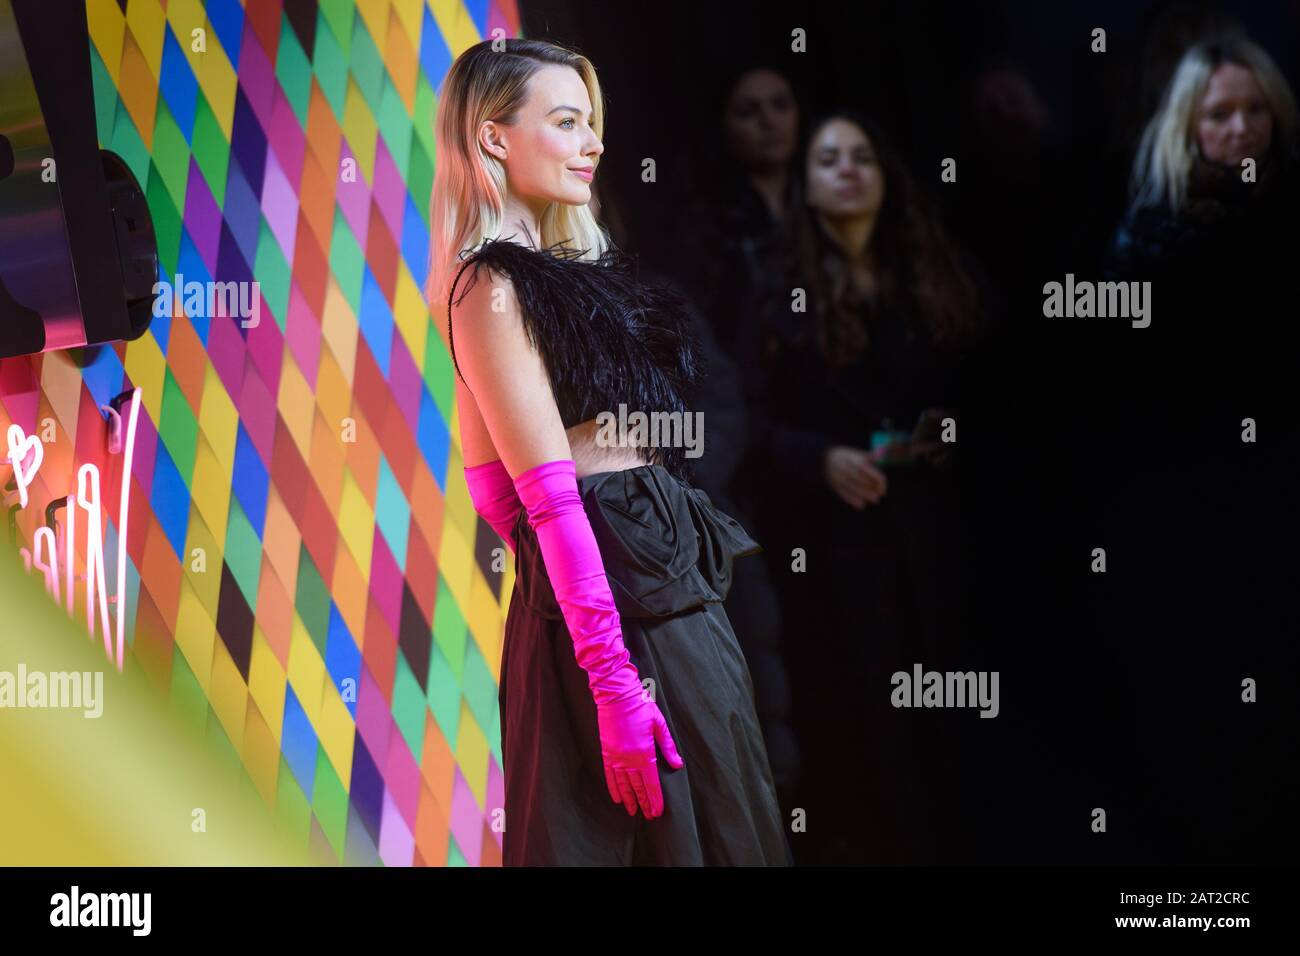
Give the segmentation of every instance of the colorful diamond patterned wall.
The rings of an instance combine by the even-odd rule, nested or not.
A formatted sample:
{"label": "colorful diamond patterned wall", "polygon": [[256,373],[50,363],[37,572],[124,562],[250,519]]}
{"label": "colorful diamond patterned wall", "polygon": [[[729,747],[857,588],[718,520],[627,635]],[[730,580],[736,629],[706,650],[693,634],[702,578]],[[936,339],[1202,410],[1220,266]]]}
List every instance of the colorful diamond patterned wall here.
{"label": "colorful diamond patterned wall", "polygon": [[[436,90],[456,54],[496,30],[519,34],[514,0],[208,0],[90,0],[88,4],[98,139],[123,157],[147,192],[165,280],[259,283],[261,321],[246,328],[238,317],[188,315],[182,298],[135,343],[0,361],[0,425],[44,436],[45,459],[16,525],[17,544],[29,547],[46,501],[73,491],[77,466],[96,461],[105,473],[104,502],[116,502],[120,487],[100,405],[136,385],[144,395],[130,481],[126,625],[128,666],[142,667],[181,723],[192,726],[322,864],[492,865],[501,859],[495,823],[502,787],[496,691],[504,608],[513,579],[486,571],[496,541],[471,508],[461,476],[446,339],[425,302]],[[116,581],[116,507],[104,508],[108,580]]]}

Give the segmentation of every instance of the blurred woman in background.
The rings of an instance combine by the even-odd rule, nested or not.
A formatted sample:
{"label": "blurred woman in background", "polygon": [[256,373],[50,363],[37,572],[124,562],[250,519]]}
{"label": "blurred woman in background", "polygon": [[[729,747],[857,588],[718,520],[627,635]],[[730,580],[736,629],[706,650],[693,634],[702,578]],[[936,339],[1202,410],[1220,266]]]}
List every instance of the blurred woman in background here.
{"label": "blurred woman in background", "polygon": [[[957,350],[970,339],[977,323],[978,293],[925,199],[879,129],[865,117],[838,110],[813,123],[801,159],[806,207],[768,267],[777,278],[773,292],[736,336],[754,422],[748,458],[742,470],[744,506],[753,514],[790,623],[785,640],[808,784],[809,833],[825,840],[826,862],[924,862],[936,849],[938,823],[929,807],[936,788],[924,784],[921,764],[941,774],[946,768],[934,751],[914,760],[912,732],[921,712],[891,709],[889,674],[920,661],[942,667],[952,635],[947,619],[957,603],[943,565],[953,559],[950,445],[940,441],[943,420],[954,415]],[[851,812],[831,811],[846,792],[865,801]]]}
{"label": "blurred woman in background", "polygon": [[1237,35],[1200,42],[1184,54],[1164,94],[1162,104],[1145,128],[1132,169],[1132,204],[1113,241],[1109,271],[1114,277],[1153,280],[1167,276],[1207,281],[1230,266],[1266,266],[1277,247],[1278,231],[1295,227],[1288,218],[1293,208],[1296,176],[1297,111],[1295,99],[1276,65],[1264,50],[1244,36]]}

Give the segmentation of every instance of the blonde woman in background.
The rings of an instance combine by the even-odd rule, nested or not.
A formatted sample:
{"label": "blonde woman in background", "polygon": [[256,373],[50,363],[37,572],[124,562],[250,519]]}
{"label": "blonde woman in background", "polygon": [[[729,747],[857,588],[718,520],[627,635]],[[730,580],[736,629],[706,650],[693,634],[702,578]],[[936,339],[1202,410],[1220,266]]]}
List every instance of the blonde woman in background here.
{"label": "blonde woman in background", "polygon": [[1294,205],[1298,107],[1287,82],[1267,52],[1242,35],[1231,35],[1201,42],[1185,52],[1164,94],[1160,108],[1146,125],[1132,169],[1130,208],[1111,245],[1109,268],[1110,277],[1153,280],[1169,276],[1190,278],[1235,267],[1267,264],[1284,214]]}

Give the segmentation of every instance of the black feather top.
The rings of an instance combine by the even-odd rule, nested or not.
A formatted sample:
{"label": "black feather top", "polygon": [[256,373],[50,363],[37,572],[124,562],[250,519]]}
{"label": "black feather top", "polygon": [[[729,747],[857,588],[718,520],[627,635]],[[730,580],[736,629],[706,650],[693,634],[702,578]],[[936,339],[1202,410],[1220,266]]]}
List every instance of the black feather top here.
{"label": "black feather top", "polygon": [[[608,411],[618,417],[621,402],[630,416],[634,412],[680,412],[684,429],[694,394],[706,370],[702,346],[692,329],[688,303],[672,286],[639,280],[637,259],[612,246],[597,260],[581,260],[581,251],[558,242],[542,251],[505,239],[491,239],[461,256],[463,262],[452,285],[448,305],[449,342],[456,363],[450,311],[461,277],[472,264],[471,279],[460,294],[463,299],[483,266],[511,280],[529,340],[542,357],[565,429]],[[648,460],[689,483],[693,474],[684,448],[667,440],[677,432],[660,429],[661,445],[645,449]]]}

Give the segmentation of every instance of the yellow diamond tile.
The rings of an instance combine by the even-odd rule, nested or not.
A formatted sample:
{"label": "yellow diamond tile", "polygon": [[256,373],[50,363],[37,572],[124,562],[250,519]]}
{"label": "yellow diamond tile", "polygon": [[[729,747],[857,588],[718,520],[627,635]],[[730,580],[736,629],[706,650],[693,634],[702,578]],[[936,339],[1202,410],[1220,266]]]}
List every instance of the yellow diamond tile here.
{"label": "yellow diamond tile", "polygon": [[143,408],[154,422],[161,421],[161,401],[165,377],[166,361],[153,334],[147,334],[127,343],[124,360],[125,370],[131,382],[142,389],[142,400]]}
{"label": "yellow diamond tile", "polygon": [[207,364],[198,420],[199,426],[218,461],[229,473],[233,468],[238,427],[239,415],[224,385],[209,360]]}
{"label": "yellow diamond tile", "polygon": [[[165,14],[179,47],[189,62],[191,69],[197,72],[205,56],[222,54],[221,46],[216,33],[209,23],[202,3],[198,0],[168,0]],[[195,30],[203,30],[204,52],[197,52],[193,49],[195,42]]]}
{"label": "yellow diamond tile", "polygon": [[413,48],[419,50],[425,0],[392,0],[392,9],[396,19],[410,41]]}
{"label": "yellow diamond tile", "polygon": [[394,320],[418,366],[422,366],[424,359],[426,341],[430,326],[429,313],[424,296],[403,261],[399,269],[394,305]]}
{"label": "yellow diamond tile", "polygon": [[334,428],[337,437],[341,442],[343,420],[350,416],[351,402],[351,386],[337,360],[330,349],[321,349],[318,369],[315,396],[322,418]]}
{"label": "yellow diamond tile", "polygon": [[389,6],[388,0],[357,0],[356,9],[382,59],[386,49],[385,45],[388,32]]}
{"label": "yellow diamond tile", "polygon": [[286,348],[283,352],[277,407],[303,459],[309,461],[312,428],[315,405],[312,389],[300,370],[291,350]]}
{"label": "yellow diamond tile", "polygon": [[345,106],[341,126],[344,134],[367,184],[374,184],[374,164],[376,149],[377,123],[354,80],[350,76],[345,99]]}
{"label": "yellow diamond tile", "polygon": [[208,696],[213,711],[217,716],[231,741],[238,742],[243,740],[248,697],[248,689],[236,665],[224,644],[219,640],[214,647],[211,679]]}
{"label": "yellow diamond tile", "polygon": [[144,56],[132,34],[128,30],[125,36],[120,72],[117,83],[118,93],[129,116],[146,148],[151,149],[155,123],[158,95],[158,78],[156,74],[151,74]]}
{"label": "yellow diamond tile", "polygon": [[259,627],[255,625],[249,668],[249,692],[272,729],[275,740],[279,744],[285,700],[286,673]]}
{"label": "yellow diamond tile", "polygon": [[453,59],[466,49],[483,39],[461,0],[431,0],[429,5],[434,19],[452,55]]}
{"label": "yellow diamond tile", "polygon": [[359,567],[366,570],[370,567],[375,517],[374,511],[349,469],[345,469],[344,478],[339,504],[338,524],[340,534]]}
{"label": "yellow diamond tile", "polygon": [[211,681],[213,651],[216,640],[215,620],[204,608],[187,576],[182,575],[174,639],[201,688],[208,694]]}
{"label": "yellow diamond tile", "polygon": [[327,676],[318,720],[312,721],[322,748],[342,781],[350,781],[355,733],[355,723],[349,710],[342,700],[338,690]]}
{"label": "yellow diamond tile", "polygon": [[215,34],[210,30],[208,40],[208,53],[201,56],[196,68],[196,74],[199,85],[227,141],[230,141],[237,86],[237,75],[225,53],[214,47]]}
{"label": "yellow diamond tile", "polygon": [[323,660],[299,616],[295,613],[291,637],[288,667],[288,680],[314,729],[319,724],[322,708],[322,691],[326,673]]}
{"label": "yellow diamond tile", "polygon": [[110,77],[116,86],[120,73],[120,68],[126,23],[124,15],[115,0],[87,0],[86,7],[90,39],[94,44]]}
{"label": "yellow diamond tile", "polygon": [[472,579],[477,570],[472,548],[472,541],[467,539],[455,522],[445,521],[443,525],[443,533],[438,551],[439,567],[459,607],[466,611],[471,607]]}
{"label": "yellow diamond tile", "polygon": [[[480,572],[472,575],[470,604],[467,608],[462,604],[461,609],[471,633],[484,659],[492,669],[494,678],[499,679],[499,665],[503,643],[504,611]],[[505,587],[508,582],[503,581],[503,592],[508,603],[510,590]],[[507,551],[505,566],[511,567],[513,560]]]}
{"label": "yellow diamond tile", "polygon": [[455,752],[457,761],[468,784],[480,806],[485,802],[486,792],[488,757],[491,751],[487,738],[466,702],[462,699]]}
{"label": "yellow diamond tile", "polygon": [[159,78],[161,70],[161,62],[164,44],[165,14],[158,0],[130,0],[127,7],[126,20],[131,33],[155,81]]}
{"label": "yellow diamond tile", "polygon": [[[216,541],[222,543],[218,554],[223,554],[231,489],[231,466],[220,463],[205,437],[201,434],[197,443],[196,458],[191,484],[192,500]],[[209,571],[211,571],[213,554],[209,553]]]}

